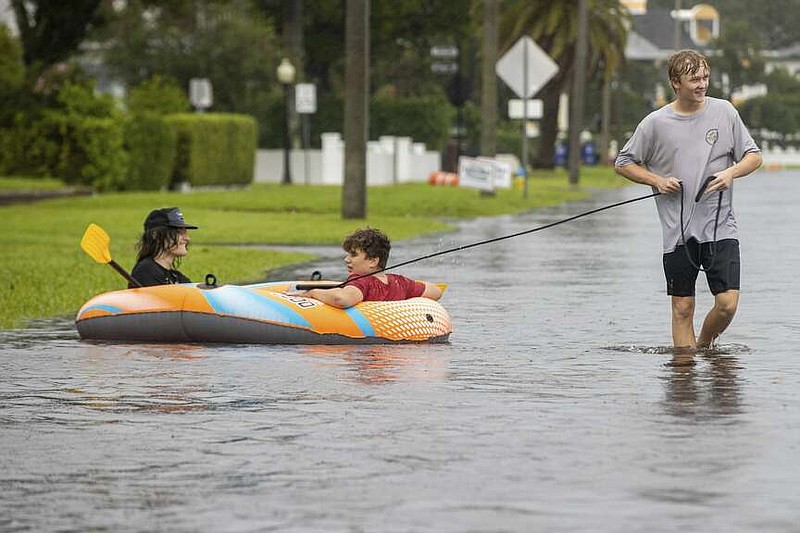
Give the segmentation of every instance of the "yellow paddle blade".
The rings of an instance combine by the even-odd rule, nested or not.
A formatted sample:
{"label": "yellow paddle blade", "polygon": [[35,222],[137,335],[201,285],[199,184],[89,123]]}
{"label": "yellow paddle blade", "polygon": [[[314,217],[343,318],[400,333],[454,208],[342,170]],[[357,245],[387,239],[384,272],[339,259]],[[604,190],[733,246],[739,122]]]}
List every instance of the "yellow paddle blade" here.
{"label": "yellow paddle blade", "polygon": [[109,248],[110,238],[106,231],[94,223],[90,223],[85,232],[81,241],[81,248],[98,263],[109,264],[112,260]]}

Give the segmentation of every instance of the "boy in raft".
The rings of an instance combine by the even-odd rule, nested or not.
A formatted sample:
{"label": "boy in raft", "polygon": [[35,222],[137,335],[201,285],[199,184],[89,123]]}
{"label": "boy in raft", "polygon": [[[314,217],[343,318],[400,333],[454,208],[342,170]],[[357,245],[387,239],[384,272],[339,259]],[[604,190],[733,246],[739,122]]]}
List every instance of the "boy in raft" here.
{"label": "boy in raft", "polygon": [[313,289],[306,291],[290,289],[287,294],[312,298],[337,308],[347,308],[364,301],[393,301],[421,297],[437,300],[442,296],[442,292],[437,285],[408,278],[401,275],[383,273],[388,261],[391,245],[387,236],[377,229],[367,227],[356,231],[344,239],[342,247],[347,254],[344,259],[348,272],[348,279],[343,287],[324,289]]}

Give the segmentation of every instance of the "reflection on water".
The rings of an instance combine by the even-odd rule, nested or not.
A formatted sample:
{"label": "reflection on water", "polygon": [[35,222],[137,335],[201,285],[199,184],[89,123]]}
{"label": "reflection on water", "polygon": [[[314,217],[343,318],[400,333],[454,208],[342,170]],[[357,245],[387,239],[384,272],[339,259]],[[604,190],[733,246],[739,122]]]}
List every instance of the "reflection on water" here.
{"label": "reflection on water", "polygon": [[661,377],[665,383],[665,405],[668,412],[680,416],[700,416],[734,414],[740,412],[742,378],[738,374],[743,369],[738,358],[750,353],[750,348],[741,344],[720,344],[696,353],[687,353],[670,346],[643,347],[634,345],[622,346],[609,346],[604,349],[620,352],[647,355],[668,355],[671,359],[663,364],[666,373]]}
{"label": "reflection on water", "polygon": [[[53,357],[49,372],[36,376],[20,376],[16,382],[7,384],[6,399],[19,406],[21,402],[47,405],[48,416],[57,417],[76,408],[81,408],[115,413],[136,412],[160,412],[169,413],[207,410],[210,406],[207,376],[193,369],[191,363],[203,359],[202,347],[187,345],[115,345],[62,339],[64,344],[49,343],[43,357]],[[72,366],[65,368],[61,366],[59,351],[68,348],[73,351],[77,348],[79,356],[71,361]],[[36,341],[29,336],[20,335],[9,343],[18,349],[24,349],[28,344]],[[158,361],[179,361],[186,364],[167,370]],[[62,338],[59,332],[45,338]]]}
{"label": "reflection on water", "polygon": [[678,416],[699,416],[736,414],[740,412],[741,390],[741,378],[738,374],[742,369],[737,356],[716,351],[700,354],[677,354],[664,365],[666,371],[665,380],[665,402],[668,412]]}
{"label": "reflection on water", "polygon": [[350,346],[322,345],[318,346],[302,346],[299,352],[317,358],[325,363],[346,364],[350,379],[363,384],[377,384],[401,381],[444,381],[447,377],[447,358],[442,356],[447,351],[446,344],[442,347],[429,346],[399,345]]}
{"label": "reflection on water", "polygon": [[53,345],[67,341],[74,341],[79,338],[72,319],[58,318],[60,319],[37,320],[30,323],[27,328],[11,330],[0,330],[0,349],[19,349],[34,348],[40,345],[43,341]]}

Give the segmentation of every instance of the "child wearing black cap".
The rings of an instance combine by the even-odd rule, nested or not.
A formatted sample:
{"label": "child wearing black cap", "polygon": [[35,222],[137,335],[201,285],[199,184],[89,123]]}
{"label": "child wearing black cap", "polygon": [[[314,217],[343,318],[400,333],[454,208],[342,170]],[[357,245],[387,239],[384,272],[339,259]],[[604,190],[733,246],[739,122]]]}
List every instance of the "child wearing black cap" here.
{"label": "child wearing black cap", "polygon": [[137,262],[131,273],[132,277],[143,286],[184,283],[191,283],[189,279],[176,268],[180,265],[181,258],[187,255],[190,240],[187,229],[197,229],[197,226],[187,224],[180,209],[175,207],[157,209],[150,212],[144,222],[144,231],[137,245]]}

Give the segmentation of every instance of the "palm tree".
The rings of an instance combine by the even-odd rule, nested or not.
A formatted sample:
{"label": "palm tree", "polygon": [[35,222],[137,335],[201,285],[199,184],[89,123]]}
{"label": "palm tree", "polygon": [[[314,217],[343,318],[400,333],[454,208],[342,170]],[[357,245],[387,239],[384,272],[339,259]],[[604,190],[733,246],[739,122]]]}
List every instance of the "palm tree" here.
{"label": "palm tree", "polygon": [[[501,45],[502,53],[511,47],[521,36],[529,35],[559,65],[559,72],[537,93],[543,104],[543,118],[540,125],[541,139],[537,161],[538,166],[552,167],[557,130],[557,120],[560,94],[567,88],[574,68],[575,45],[578,33],[578,3],[574,1],[528,0],[508,0],[503,6],[500,25]],[[587,69],[587,80],[601,74],[607,84],[623,60],[629,17],[628,11],[616,0],[589,0],[588,40]]]}

